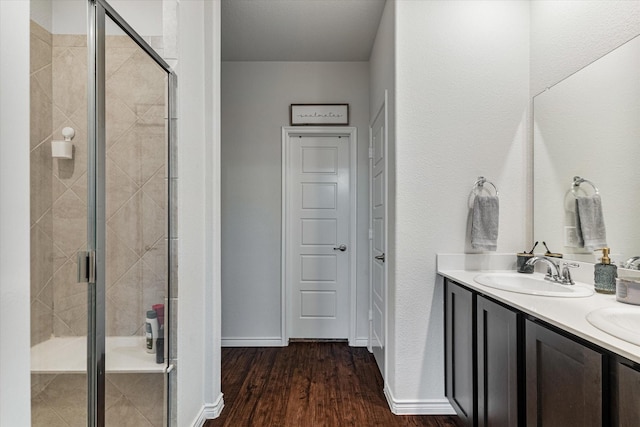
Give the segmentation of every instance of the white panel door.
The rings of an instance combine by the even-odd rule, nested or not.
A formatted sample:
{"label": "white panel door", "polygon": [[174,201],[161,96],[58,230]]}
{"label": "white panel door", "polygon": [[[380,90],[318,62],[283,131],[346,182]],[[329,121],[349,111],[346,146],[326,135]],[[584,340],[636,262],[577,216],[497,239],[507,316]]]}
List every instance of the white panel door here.
{"label": "white panel door", "polygon": [[370,131],[372,152],[370,185],[371,223],[372,230],[371,249],[372,260],[371,269],[370,311],[371,315],[370,336],[370,346],[381,373],[384,377],[385,350],[386,282],[386,266],[385,262],[386,242],[386,127],[386,100],[373,122]]}
{"label": "white panel door", "polygon": [[350,137],[301,135],[290,138],[288,165],[288,211],[287,250],[289,302],[288,306],[289,338],[330,339],[344,339],[349,337],[349,253],[351,246],[349,239],[350,203]]}

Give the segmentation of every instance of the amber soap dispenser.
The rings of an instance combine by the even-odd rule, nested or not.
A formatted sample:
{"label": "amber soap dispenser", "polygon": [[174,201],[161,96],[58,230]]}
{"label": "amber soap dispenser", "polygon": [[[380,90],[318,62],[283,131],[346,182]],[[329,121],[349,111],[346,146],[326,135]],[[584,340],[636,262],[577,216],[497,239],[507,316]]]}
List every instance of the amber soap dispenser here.
{"label": "amber soap dispenser", "polygon": [[602,257],[600,263],[595,264],[594,269],[594,283],[595,291],[604,294],[615,294],[616,290],[617,266],[612,264],[609,255],[610,249],[607,247],[601,249],[597,249],[597,251],[602,251]]}

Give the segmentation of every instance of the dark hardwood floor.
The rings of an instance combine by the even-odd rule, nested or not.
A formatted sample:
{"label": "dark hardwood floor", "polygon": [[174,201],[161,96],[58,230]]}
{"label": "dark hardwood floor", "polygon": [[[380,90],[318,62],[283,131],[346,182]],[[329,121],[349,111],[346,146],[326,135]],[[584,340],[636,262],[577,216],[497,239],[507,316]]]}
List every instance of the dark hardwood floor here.
{"label": "dark hardwood floor", "polygon": [[353,348],[344,343],[305,343],[297,342],[281,348],[222,348],[222,390],[224,394],[225,407],[220,417],[206,422],[204,427],[275,426],[333,427],[338,426],[411,426],[456,427],[456,418],[448,416],[395,416],[390,411],[383,393],[383,381],[372,355],[364,348]]}

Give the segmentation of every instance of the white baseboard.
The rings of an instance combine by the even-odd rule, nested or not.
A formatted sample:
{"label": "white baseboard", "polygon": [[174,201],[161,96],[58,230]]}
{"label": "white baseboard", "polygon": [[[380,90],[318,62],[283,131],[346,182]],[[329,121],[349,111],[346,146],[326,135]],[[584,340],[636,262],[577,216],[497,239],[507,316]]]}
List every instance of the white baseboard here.
{"label": "white baseboard", "polygon": [[202,427],[207,420],[217,418],[221,413],[224,407],[223,393],[220,394],[214,403],[210,404],[206,404],[202,407],[198,416],[192,424],[193,427]]}
{"label": "white baseboard", "polygon": [[350,342],[350,346],[355,347],[368,347],[369,342],[367,337],[360,337],[356,338],[354,343],[352,345]]}
{"label": "white baseboard", "polygon": [[221,340],[221,346],[224,347],[278,347],[287,346],[283,342],[281,337],[223,337]]}
{"label": "white baseboard", "polygon": [[394,398],[391,392],[385,384],[384,393],[391,411],[394,415],[456,415],[455,411],[446,398],[440,399],[408,400],[399,400]]}
{"label": "white baseboard", "polygon": [[[223,337],[221,340],[221,347],[282,347],[287,345],[282,342],[282,337]],[[364,337],[357,337],[354,343],[349,343],[353,347],[368,347],[368,338]]]}

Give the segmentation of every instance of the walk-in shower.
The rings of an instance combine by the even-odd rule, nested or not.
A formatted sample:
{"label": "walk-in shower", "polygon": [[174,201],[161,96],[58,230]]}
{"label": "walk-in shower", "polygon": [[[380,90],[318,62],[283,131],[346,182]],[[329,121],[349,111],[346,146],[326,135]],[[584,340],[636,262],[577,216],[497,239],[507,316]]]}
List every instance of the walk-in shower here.
{"label": "walk-in shower", "polygon": [[[142,37],[135,32],[108,3],[102,0],[74,1],[34,2],[33,7],[50,7],[46,14],[55,24],[31,21],[31,145],[30,164],[31,186],[31,330],[32,426],[160,426],[173,425],[171,409],[175,400],[176,324],[171,302],[177,290],[175,254],[173,250],[175,215],[175,122],[172,118],[176,77],[157,51],[162,49],[162,37]],[[148,342],[145,317],[155,317],[154,335]]]}

